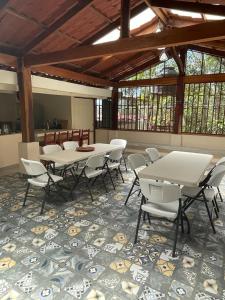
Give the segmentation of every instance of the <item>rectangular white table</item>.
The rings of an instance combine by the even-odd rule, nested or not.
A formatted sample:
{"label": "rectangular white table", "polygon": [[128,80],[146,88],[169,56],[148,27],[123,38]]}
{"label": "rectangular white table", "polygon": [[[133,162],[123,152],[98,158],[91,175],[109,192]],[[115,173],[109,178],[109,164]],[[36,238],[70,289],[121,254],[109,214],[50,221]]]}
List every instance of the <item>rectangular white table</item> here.
{"label": "rectangular white table", "polygon": [[40,160],[51,161],[57,163],[63,164],[67,164],[69,165],[74,163],[77,162],[88,159],[90,156],[98,154],[102,154],[109,153],[114,150],[121,149],[122,149],[122,147],[117,145],[106,144],[100,143],[96,143],[98,144],[94,144],[88,145],[95,148],[95,150],[90,152],[80,152],[72,150],[65,150],[49,154],[46,154],[40,155]]}
{"label": "rectangular white table", "polygon": [[139,178],[143,178],[159,180],[165,180],[174,183],[187,186],[198,186],[201,181],[206,170],[209,166],[214,155],[196,153],[175,151],[173,151],[166,155],[149,166],[145,168],[138,173]]}

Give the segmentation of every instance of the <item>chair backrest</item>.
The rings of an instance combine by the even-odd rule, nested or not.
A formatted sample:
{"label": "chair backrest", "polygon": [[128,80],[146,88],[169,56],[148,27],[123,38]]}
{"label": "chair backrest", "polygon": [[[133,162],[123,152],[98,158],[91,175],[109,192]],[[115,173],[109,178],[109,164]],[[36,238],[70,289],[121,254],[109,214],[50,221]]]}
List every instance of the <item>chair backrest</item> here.
{"label": "chair backrest", "polygon": [[116,161],[120,161],[122,157],[123,153],[123,149],[116,149],[118,150],[114,150],[110,153],[109,158],[111,160]]}
{"label": "chair backrest", "polygon": [[88,160],[86,162],[86,166],[93,169],[100,168],[104,166],[105,162],[105,155],[107,154],[97,154],[99,155],[94,155],[88,158]]}
{"label": "chair backrest", "polygon": [[125,149],[127,145],[127,140],[123,139],[112,139],[110,142],[111,145],[118,145],[123,147],[123,149]]}
{"label": "chair backrest", "polygon": [[217,187],[219,186],[225,174],[225,165],[221,164],[222,165],[218,165],[212,170],[211,175],[207,183],[207,185]]}
{"label": "chair backrest", "polygon": [[43,153],[46,154],[50,154],[56,152],[62,151],[62,149],[60,145],[56,144],[51,144],[53,145],[47,145],[42,148],[43,149]]}
{"label": "chair backrest", "polygon": [[74,130],[76,129],[72,130],[71,136],[71,140],[74,141],[78,141],[79,143],[81,136],[81,131],[79,130]]}
{"label": "chair backrest", "polygon": [[26,171],[27,175],[34,176],[42,175],[43,174],[47,172],[47,170],[43,164],[41,162],[37,161],[29,160],[22,158],[21,159],[22,163]]}
{"label": "chair backrest", "polygon": [[45,133],[44,138],[44,145],[55,144],[56,142],[56,134],[54,133]]}
{"label": "chair backrest", "polygon": [[86,140],[89,145],[90,141],[90,129],[84,129],[86,130],[82,130],[81,133],[81,140],[83,146],[83,142]]}
{"label": "chair backrest", "polygon": [[181,198],[181,191],[179,186],[175,184],[168,183],[162,182],[157,182],[153,180],[147,179],[140,179],[140,186],[142,194],[151,202],[154,203],[166,203],[173,202]]}
{"label": "chair backrest", "polygon": [[146,161],[143,155],[139,154],[130,154],[128,157],[128,162],[132,170],[135,171],[135,169],[139,168],[143,166],[146,166]]}
{"label": "chair backrest", "polygon": [[64,132],[59,132],[58,135],[58,141],[56,141],[60,144],[63,144],[63,142],[68,141],[68,135],[69,135],[68,131],[62,131]]}
{"label": "chair backrest", "polygon": [[148,155],[151,162],[153,163],[159,159],[160,157],[160,155],[157,149],[155,148],[148,148],[146,149],[145,150],[145,151]]}
{"label": "chair backrest", "polygon": [[65,150],[76,150],[77,147],[79,147],[79,143],[75,141],[67,141],[63,143],[63,146]]}

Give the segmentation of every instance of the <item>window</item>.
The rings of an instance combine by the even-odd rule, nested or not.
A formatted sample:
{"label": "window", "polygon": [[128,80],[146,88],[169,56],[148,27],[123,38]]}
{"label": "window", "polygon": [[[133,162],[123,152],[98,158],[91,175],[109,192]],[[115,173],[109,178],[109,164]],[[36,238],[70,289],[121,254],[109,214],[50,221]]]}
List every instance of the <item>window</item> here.
{"label": "window", "polygon": [[176,97],[176,86],[146,86],[148,87],[128,88],[124,88],[120,89],[119,93],[118,114],[118,128],[124,130],[143,130],[165,132],[173,132],[174,116]]}
{"label": "window", "polygon": [[182,131],[185,133],[192,133],[215,134],[225,134],[224,120],[225,122],[225,83],[203,83],[201,84],[186,84],[185,89],[185,94],[184,107],[183,118]]}
{"label": "window", "polygon": [[95,127],[98,128],[111,128],[112,124],[112,114],[111,112],[112,104],[110,99],[96,99],[95,102]]}

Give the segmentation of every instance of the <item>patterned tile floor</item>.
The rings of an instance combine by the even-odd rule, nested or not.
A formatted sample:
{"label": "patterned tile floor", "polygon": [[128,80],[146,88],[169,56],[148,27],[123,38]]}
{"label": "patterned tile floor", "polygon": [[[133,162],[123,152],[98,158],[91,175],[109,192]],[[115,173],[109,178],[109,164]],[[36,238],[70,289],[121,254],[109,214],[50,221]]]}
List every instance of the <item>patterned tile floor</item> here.
{"label": "patterned tile floor", "polygon": [[[26,181],[18,175],[0,177],[0,299],[18,299],[22,300],[33,299],[58,299],[62,300],[77,299],[101,300],[138,299],[142,300],[165,299],[191,299],[202,300],[225,299],[225,275],[224,271],[225,239],[225,203],[220,203],[220,218],[215,221],[217,234],[213,234],[208,222],[205,209],[201,204],[190,209],[188,215],[191,222],[191,235],[184,234],[179,238],[178,249],[179,256],[173,260],[171,253],[174,232],[171,223],[154,221],[151,226],[144,223],[140,231],[138,245],[132,246],[136,224],[139,199],[134,195],[126,208],[124,202],[133,177],[131,173],[124,173],[126,180],[124,185],[118,179],[116,190],[105,194],[100,185],[96,184],[94,195],[96,200],[92,202],[82,185],[76,193],[76,199],[72,202],[67,194],[68,203],[54,195],[47,203],[45,213],[40,217],[40,202],[42,195],[39,190],[32,190],[33,197],[29,199],[25,208],[21,207],[25,189]],[[225,192],[225,184],[221,187]]]}

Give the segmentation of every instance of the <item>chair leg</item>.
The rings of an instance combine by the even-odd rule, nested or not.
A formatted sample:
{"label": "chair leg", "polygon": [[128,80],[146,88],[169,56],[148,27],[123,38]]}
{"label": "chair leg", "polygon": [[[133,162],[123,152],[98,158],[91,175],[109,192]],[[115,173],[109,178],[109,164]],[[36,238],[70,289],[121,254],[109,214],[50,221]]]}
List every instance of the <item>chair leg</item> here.
{"label": "chair leg", "polygon": [[106,192],[107,194],[108,192],[107,187],[105,182],[103,174],[101,176],[104,188],[105,188]]}
{"label": "chair leg", "polygon": [[123,183],[124,183],[124,179],[119,165],[118,170],[119,172]]}
{"label": "chair leg", "polygon": [[172,254],[172,257],[175,257],[176,249],[177,241],[179,226],[180,221],[181,217],[180,218],[181,213],[181,209],[179,206],[178,214],[176,222],[176,226],[175,233],[174,242]]}
{"label": "chair leg", "polygon": [[149,213],[147,213],[147,216],[149,224],[151,225],[151,222]]}
{"label": "chair leg", "polygon": [[190,225],[189,221],[185,212],[183,210],[183,215],[187,223],[187,229],[188,227],[187,233],[190,234]]}
{"label": "chair leg", "polygon": [[23,207],[24,207],[26,202],[29,190],[30,186],[30,184],[28,181],[26,191],[23,203]]}
{"label": "chair leg", "polygon": [[44,210],[46,200],[47,196],[46,190],[44,196],[42,203],[40,214],[42,215]]}
{"label": "chair leg", "polygon": [[206,200],[204,193],[203,195],[204,201],[208,215],[211,225],[212,228],[214,233],[216,233],[216,232],[213,222],[210,212],[207,201],[207,198]]}
{"label": "chair leg", "polygon": [[123,159],[126,171],[127,173],[127,166],[125,156],[123,154]]}
{"label": "chair leg", "polygon": [[221,200],[222,203],[223,201],[223,200],[220,189],[219,188],[218,186],[217,189]]}
{"label": "chair leg", "polygon": [[218,213],[220,211],[217,201],[216,196],[215,199],[215,203],[217,211]]}
{"label": "chair leg", "polygon": [[137,227],[136,228],[136,232],[134,242],[135,245],[137,242],[138,234],[141,218],[142,214],[142,210],[140,206],[140,208],[138,218]]}
{"label": "chair leg", "polygon": [[87,180],[87,187],[92,200],[93,202],[94,200],[91,190],[90,186]]}
{"label": "chair leg", "polygon": [[[219,218],[218,213],[218,212],[215,202],[215,197],[212,201],[213,207],[214,213],[215,211],[216,218]],[[212,213],[211,216],[212,218]]]}
{"label": "chair leg", "polygon": [[112,176],[109,168],[108,169],[107,173],[109,173],[110,180],[112,184],[114,191],[115,189],[115,184],[114,184]]}
{"label": "chair leg", "polygon": [[136,179],[135,179],[130,190],[124,205],[126,205],[131,194],[133,190],[134,186],[136,182]]}

